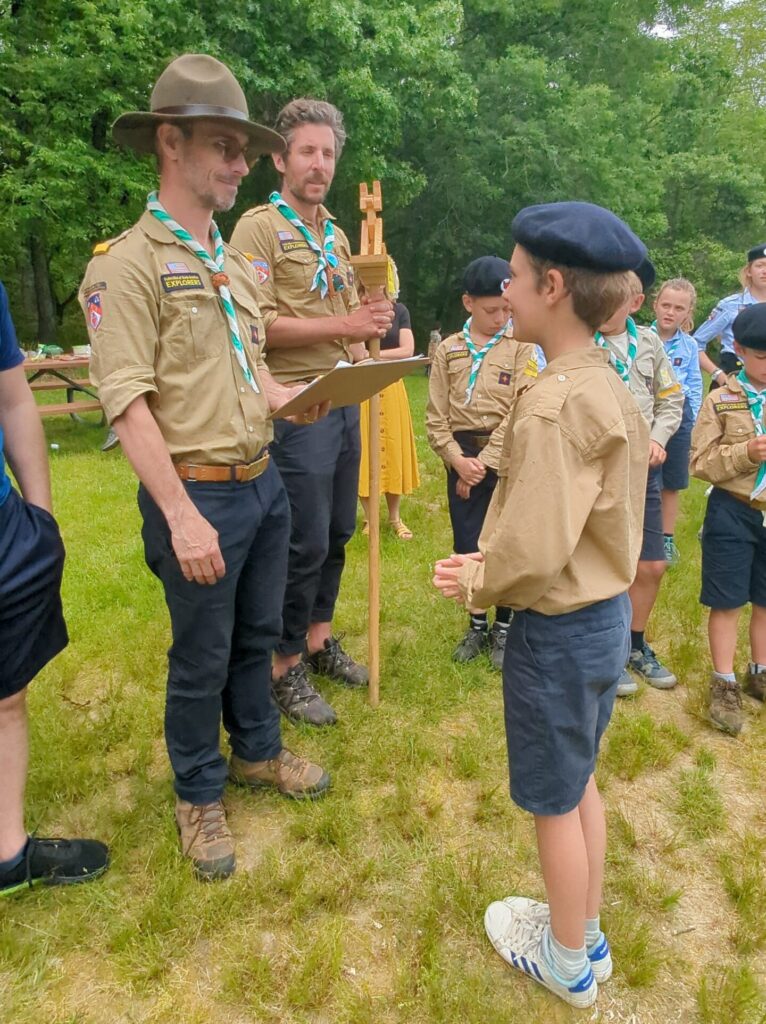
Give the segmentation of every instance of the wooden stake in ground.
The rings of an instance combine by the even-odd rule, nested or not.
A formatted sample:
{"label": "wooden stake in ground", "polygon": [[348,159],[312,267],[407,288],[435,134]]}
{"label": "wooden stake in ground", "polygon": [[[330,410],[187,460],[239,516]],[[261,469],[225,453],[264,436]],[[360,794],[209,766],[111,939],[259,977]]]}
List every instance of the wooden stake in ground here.
{"label": "wooden stake in ground", "polygon": [[[380,487],[380,394],[375,394],[369,401],[369,516],[368,597],[369,699],[371,706],[377,707],[379,702],[380,662],[379,624],[380,620],[380,516],[379,509]],[[361,228],[360,255],[352,257],[352,263],[370,299],[384,295],[388,279],[388,259],[383,241],[383,220],[378,215],[382,209],[380,182],[374,180],[371,194],[366,183],[360,184],[360,208],[365,217]],[[380,359],[380,340],[376,338],[368,341],[368,351],[372,359]]]}

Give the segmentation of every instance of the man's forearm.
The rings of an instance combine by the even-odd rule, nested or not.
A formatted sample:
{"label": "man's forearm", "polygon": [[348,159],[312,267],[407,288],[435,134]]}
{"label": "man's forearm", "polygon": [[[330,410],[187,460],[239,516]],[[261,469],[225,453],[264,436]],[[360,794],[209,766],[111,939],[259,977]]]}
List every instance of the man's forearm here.
{"label": "man's forearm", "polygon": [[304,347],[338,339],[348,334],[348,326],[345,317],[337,316],[299,318],[296,317],[278,316],[266,330],[267,348],[281,348]]}

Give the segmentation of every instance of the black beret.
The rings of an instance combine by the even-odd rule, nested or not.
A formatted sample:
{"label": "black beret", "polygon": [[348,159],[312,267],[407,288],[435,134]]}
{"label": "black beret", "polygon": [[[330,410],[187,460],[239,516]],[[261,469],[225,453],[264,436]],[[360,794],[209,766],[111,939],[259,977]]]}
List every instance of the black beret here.
{"label": "black beret", "polygon": [[732,327],[734,338],[741,346],[758,350],[766,351],[766,303],[757,303],[745,307],[737,316],[733,322]]}
{"label": "black beret", "polygon": [[647,248],[624,222],[609,210],[590,203],[567,201],[527,207],[518,213],[512,223],[511,230],[515,241],[536,256],[562,265],[604,272],[635,270],[647,256]]}
{"label": "black beret", "polygon": [[465,268],[462,281],[464,293],[475,297],[492,296],[502,295],[504,282],[510,277],[509,261],[493,255],[478,258],[474,260]]}
{"label": "black beret", "polygon": [[766,258],[766,243],[762,243],[753,247],[748,251],[747,258],[747,262],[749,263],[762,258]]}
{"label": "black beret", "polygon": [[656,280],[656,269],[651,261],[647,256],[636,269],[635,272],[641,283],[644,293],[648,292]]}

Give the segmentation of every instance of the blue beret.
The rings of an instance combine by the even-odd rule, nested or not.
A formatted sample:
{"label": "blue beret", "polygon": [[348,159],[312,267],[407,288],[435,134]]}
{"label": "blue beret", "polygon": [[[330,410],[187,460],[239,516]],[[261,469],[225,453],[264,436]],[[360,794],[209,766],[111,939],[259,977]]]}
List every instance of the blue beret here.
{"label": "blue beret", "polygon": [[502,295],[504,282],[510,277],[509,261],[493,255],[478,258],[471,262],[465,269],[462,282],[464,293],[475,297],[492,296]]}
{"label": "blue beret", "polygon": [[531,206],[520,211],[513,220],[511,230],[515,241],[535,256],[563,265],[603,272],[634,270],[647,258],[647,248],[624,222],[609,210],[590,203],[569,201]]}
{"label": "blue beret", "polygon": [[749,263],[759,259],[766,258],[766,243],[762,243],[753,247],[748,251],[747,258],[747,262]]}
{"label": "blue beret", "polygon": [[641,282],[642,288],[645,294],[650,289],[655,282],[656,278],[656,269],[651,261],[647,256],[635,270],[635,272]]}
{"label": "blue beret", "polygon": [[732,329],[734,338],[741,346],[766,352],[766,303],[757,303],[745,307],[737,316],[733,322]]}

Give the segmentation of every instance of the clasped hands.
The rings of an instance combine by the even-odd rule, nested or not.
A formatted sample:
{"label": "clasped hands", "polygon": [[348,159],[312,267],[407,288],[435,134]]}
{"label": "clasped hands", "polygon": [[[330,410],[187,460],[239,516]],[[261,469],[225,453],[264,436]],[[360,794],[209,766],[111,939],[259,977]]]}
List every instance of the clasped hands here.
{"label": "clasped hands", "polygon": [[458,584],[458,579],[463,565],[471,561],[484,562],[484,557],[479,551],[468,554],[453,554],[447,558],[438,560],[435,564],[432,582],[445,598],[452,599],[461,604],[466,604]]}
{"label": "clasped hands", "polygon": [[477,458],[460,455],[454,459],[452,465],[459,477],[456,486],[456,493],[462,500],[467,500],[470,495],[471,487],[480,483],[486,475],[486,465]]}

